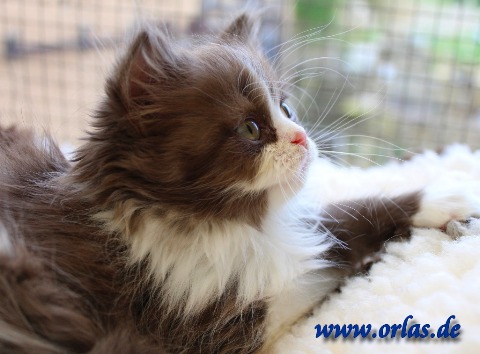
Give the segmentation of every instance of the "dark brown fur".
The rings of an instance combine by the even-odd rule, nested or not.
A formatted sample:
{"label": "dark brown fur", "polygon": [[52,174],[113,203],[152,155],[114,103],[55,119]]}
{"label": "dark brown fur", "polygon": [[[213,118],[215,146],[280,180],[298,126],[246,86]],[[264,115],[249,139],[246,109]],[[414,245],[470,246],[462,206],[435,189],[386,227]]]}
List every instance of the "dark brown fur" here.
{"label": "dark brown fur", "polygon": [[322,228],[333,234],[343,244],[331,250],[327,257],[340,266],[345,275],[353,274],[364,269],[366,257],[371,257],[383,249],[387,241],[410,237],[411,217],[418,212],[421,194],[416,192],[392,198],[371,198],[359,200],[341,202],[330,205],[325,209],[325,220],[322,224]]}

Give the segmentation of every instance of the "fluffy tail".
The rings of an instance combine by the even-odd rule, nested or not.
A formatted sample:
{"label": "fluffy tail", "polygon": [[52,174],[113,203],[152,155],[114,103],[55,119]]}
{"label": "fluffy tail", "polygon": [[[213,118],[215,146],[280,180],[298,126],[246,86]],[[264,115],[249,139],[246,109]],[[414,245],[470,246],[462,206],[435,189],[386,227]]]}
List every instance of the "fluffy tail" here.
{"label": "fluffy tail", "polygon": [[3,246],[0,250],[0,312],[0,352],[17,353],[51,353],[86,352],[94,346],[97,335],[103,332],[95,320],[91,318],[91,312],[78,296],[59,280],[54,272],[46,265],[44,261],[28,250],[17,239],[14,245],[3,228],[0,231],[0,240],[3,240]]}

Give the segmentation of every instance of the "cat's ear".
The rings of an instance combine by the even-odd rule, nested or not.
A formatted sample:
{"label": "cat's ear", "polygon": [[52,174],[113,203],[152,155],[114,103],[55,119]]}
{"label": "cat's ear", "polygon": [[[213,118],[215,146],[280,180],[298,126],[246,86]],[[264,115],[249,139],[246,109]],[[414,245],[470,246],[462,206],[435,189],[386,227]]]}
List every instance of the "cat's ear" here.
{"label": "cat's ear", "polygon": [[225,30],[220,37],[226,41],[234,39],[235,40],[240,40],[241,42],[251,44],[255,46],[259,46],[260,44],[258,37],[259,33],[259,21],[255,19],[251,16],[244,13],[236,18]]}
{"label": "cat's ear", "polygon": [[153,93],[159,88],[160,82],[168,77],[168,72],[172,70],[175,60],[171,46],[166,34],[161,29],[148,28],[138,32],[122,61],[118,65],[116,74],[114,78],[116,88],[116,92],[119,96],[124,106],[128,109],[136,106],[140,106],[147,102],[151,98]]}

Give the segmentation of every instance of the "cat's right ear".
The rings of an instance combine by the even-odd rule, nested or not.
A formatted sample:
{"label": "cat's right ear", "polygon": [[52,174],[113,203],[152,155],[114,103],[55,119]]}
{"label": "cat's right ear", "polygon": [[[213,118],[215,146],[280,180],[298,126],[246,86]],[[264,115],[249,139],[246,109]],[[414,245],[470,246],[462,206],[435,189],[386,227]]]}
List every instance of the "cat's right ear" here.
{"label": "cat's right ear", "polygon": [[116,93],[121,100],[124,107],[128,110],[140,107],[151,101],[155,91],[158,90],[161,82],[168,77],[168,72],[174,65],[175,60],[171,46],[166,34],[161,29],[155,28],[147,28],[139,32],[136,36],[123,59],[117,67],[117,71],[113,80],[115,81]]}

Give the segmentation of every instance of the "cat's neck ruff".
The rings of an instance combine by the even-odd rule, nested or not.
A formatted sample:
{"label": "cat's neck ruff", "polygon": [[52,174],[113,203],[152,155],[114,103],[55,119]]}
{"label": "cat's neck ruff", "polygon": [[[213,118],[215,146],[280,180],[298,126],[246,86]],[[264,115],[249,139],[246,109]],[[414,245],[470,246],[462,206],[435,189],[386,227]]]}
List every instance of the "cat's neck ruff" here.
{"label": "cat's neck ruff", "polygon": [[133,232],[129,227],[129,218],[137,212],[135,203],[122,207],[122,214],[109,211],[100,213],[95,216],[104,223],[108,230],[122,235],[130,247],[130,257],[133,265],[145,261],[148,266],[146,273],[159,289],[160,300],[167,309],[185,316],[197,313],[213,302],[217,300],[230,288],[234,287],[237,292],[238,306],[241,307],[254,301],[271,299],[289,288],[298,280],[314,271],[325,267],[326,263],[317,257],[329,247],[327,238],[322,239],[314,229],[300,222],[296,215],[305,213],[296,202],[292,201],[283,207],[267,214],[262,224],[261,230],[245,223],[229,221],[207,222],[199,223],[195,229],[179,234],[177,229],[173,229],[165,219],[152,212],[143,212],[143,216]]}

